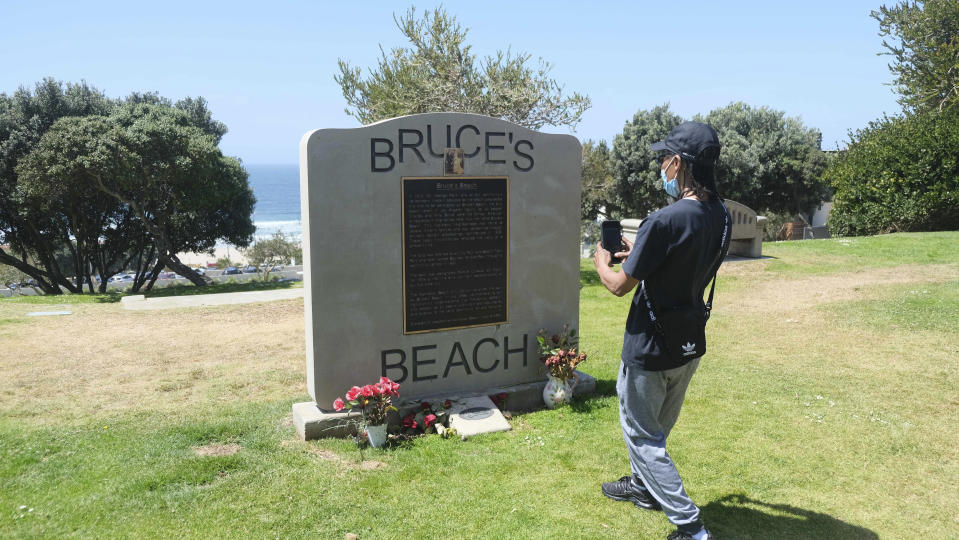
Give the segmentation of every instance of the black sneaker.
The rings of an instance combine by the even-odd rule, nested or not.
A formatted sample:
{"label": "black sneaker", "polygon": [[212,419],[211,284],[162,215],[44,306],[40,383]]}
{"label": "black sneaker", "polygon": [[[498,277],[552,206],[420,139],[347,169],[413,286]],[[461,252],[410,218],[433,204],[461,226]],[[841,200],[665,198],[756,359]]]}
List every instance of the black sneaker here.
{"label": "black sneaker", "polygon": [[631,476],[624,476],[617,481],[602,483],[602,492],[605,496],[614,500],[631,502],[637,507],[648,510],[661,510],[660,504],[643,488],[639,488],[635,485]]}
{"label": "black sneaker", "polygon": [[[667,540],[694,540],[694,536],[688,533],[677,530],[667,536]],[[712,535],[708,530],[704,529],[706,534],[705,540],[713,540],[714,537]]]}

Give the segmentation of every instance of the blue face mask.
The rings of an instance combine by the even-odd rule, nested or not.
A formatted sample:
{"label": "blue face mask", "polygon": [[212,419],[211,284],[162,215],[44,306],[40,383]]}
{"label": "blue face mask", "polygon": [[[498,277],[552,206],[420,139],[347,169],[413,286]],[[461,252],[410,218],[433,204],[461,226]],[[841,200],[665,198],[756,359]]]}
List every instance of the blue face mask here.
{"label": "blue face mask", "polygon": [[663,188],[668,195],[676,199],[678,199],[680,195],[680,190],[677,178],[668,179],[665,170],[661,170],[661,175],[663,186]]}

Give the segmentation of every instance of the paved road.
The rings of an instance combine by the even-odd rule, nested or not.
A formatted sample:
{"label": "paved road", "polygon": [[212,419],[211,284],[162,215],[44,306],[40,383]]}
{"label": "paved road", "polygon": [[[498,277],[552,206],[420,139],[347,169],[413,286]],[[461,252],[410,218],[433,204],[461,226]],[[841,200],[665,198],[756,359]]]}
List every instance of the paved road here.
{"label": "paved road", "polygon": [[303,297],[304,289],[297,288],[295,289],[280,289],[264,291],[254,291],[166,297],[151,298],[147,299],[140,295],[122,297],[121,302],[126,310],[145,310],[238,304],[283,300]]}
{"label": "paved road", "polygon": [[[224,275],[222,270],[209,270],[205,275],[215,282],[226,282],[232,279],[236,282],[244,282],[254,279],[259,278],[260,274],[256,273],[244,273],[232,275]],[[271,272],[271,277],[275,275],[285,279],[302,279],[302,266],[288,266],[279,271]],[[154,286],[155,288],[164,287],[170,285],[190,284],[190,281],[182,277],[175,279],[158,279]],[[115,282],[107,284],[107,290],[121,290],[130,286],[130,282]]]}

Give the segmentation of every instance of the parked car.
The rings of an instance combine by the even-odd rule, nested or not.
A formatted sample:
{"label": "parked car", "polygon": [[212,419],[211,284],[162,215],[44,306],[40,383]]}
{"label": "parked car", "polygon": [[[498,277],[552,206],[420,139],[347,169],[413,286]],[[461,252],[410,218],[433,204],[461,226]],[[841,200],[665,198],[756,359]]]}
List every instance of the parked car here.
{"label": "parked car", "polygon": [[238,275],[242,273],[238,268],[234,266],[229,266],[231,267],[227,267],[223,272],[223,275]]}
{"label": "parked car", "polygon": [[158,277],[160,279],[175,279],[179,277],[176,273],[167,271],[168,272],[161,272]]}
{"label": "parked car", "polygon": [[200,267],[194,267],[196,268],[192,268],[198,275],[203,276],[206,274],[206,270],[204,268]]}
{"label": "parked car", "polygon": [[134,280],[133,276],[125,273],[121,273],[113,276],[108,279],[108,283],[127,282]]}
{"label": "parked car", "polygon": [[242,271],[244,273],[257,273],[257,267],[252,265],[250,265],[245,267]]}

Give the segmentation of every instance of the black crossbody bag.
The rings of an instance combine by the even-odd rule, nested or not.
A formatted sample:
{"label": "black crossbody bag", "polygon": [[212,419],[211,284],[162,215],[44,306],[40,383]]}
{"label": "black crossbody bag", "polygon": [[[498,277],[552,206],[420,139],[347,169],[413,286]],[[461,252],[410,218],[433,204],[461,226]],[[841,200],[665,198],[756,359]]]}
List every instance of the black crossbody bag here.
{"label": "black crossbody bag", "polygon": [[[654,325],[657,339],[671,364],[677,366],[704,355],[706,351],[705,326],[710,316],[718,268],[713,277],[709,295],[704,309],[694,306],[679,306],[663,311],[655,310],[651,299],[646,289],[644,280],[642,293],[645,298],[650,319]],[[721,248],[717,257],[720,263],[726,256],[731,238],[731,227],[729,215],[723,204],[724,218],[724,227],[721,242]],[[718,261],[714,259],[711,268]]]}

